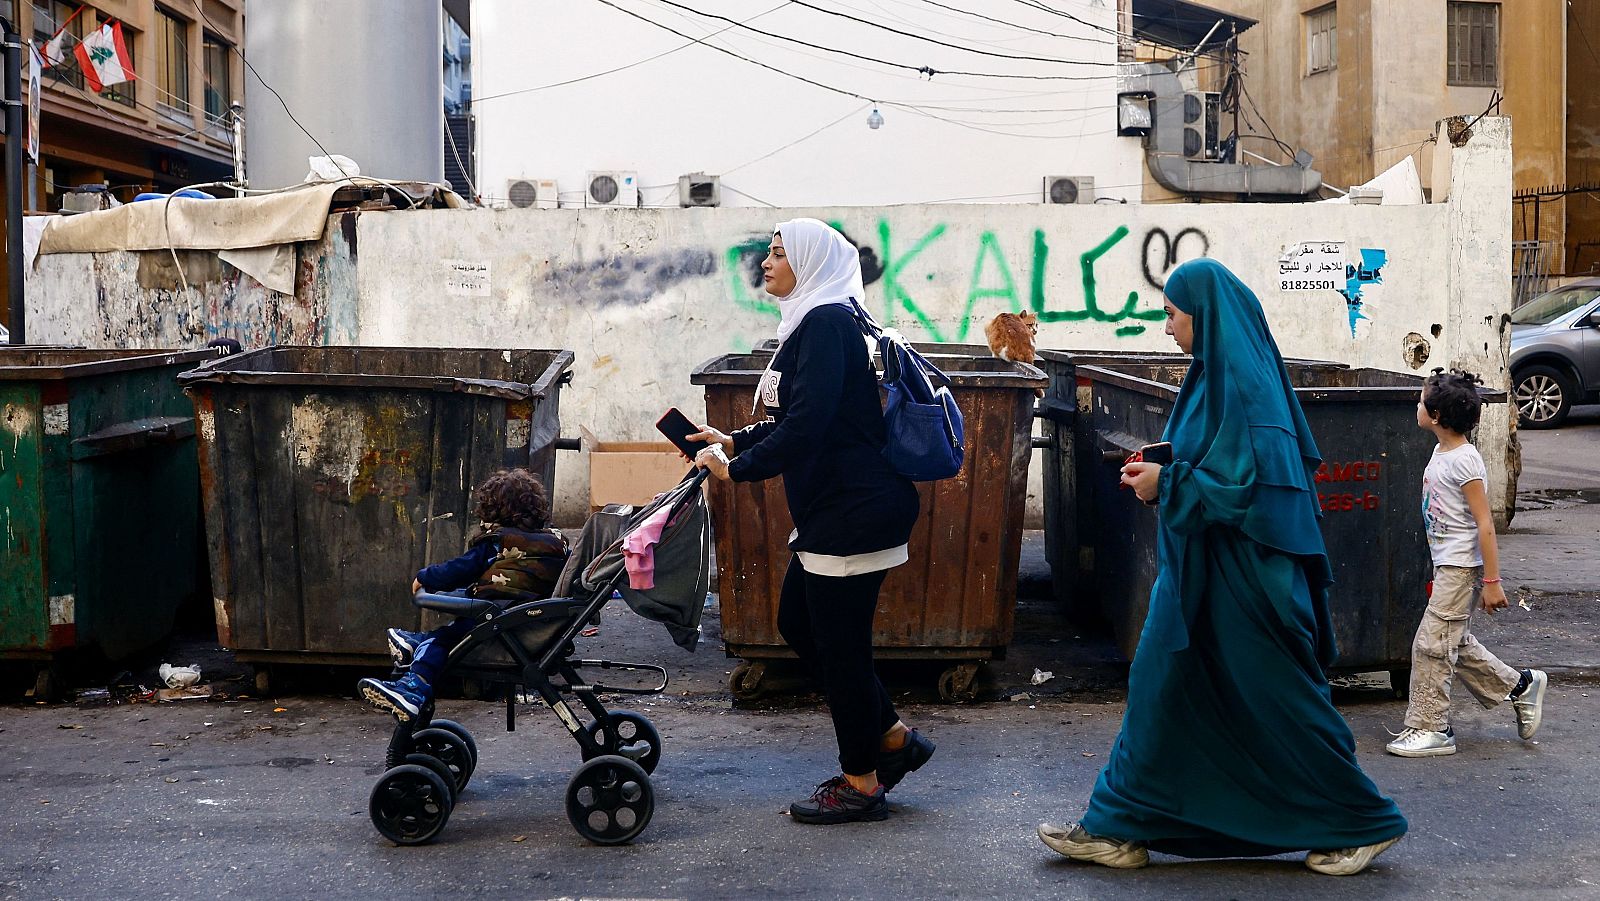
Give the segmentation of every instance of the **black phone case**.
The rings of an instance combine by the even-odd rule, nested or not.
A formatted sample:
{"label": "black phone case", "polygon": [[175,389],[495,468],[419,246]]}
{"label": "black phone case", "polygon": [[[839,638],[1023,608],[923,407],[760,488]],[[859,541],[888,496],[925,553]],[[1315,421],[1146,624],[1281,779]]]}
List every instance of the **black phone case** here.
{"label": "black phone case", "polygon": [[709,446],[705,441],[689,441],[686,436],[698,432],[699,428],[694,424],[676,408],[671,408],[656,423],[657,429],[682,452],[692,459],[701,450]]}
{"label": "black phone case", "polygon": [[1144,446],[1141,451],[1143,461],[1164,466],[1171,464],[1173,460],[1171,443],[1165,442]]}

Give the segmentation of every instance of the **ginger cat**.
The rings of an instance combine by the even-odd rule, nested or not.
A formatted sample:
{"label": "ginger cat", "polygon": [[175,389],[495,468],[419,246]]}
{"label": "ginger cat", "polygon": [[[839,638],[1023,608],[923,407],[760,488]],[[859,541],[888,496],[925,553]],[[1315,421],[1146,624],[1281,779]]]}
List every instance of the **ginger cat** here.
{"label": "ginger cat", "polygon": [[1002,312],[993,318],[986,326],[985,333],[988,345],[994,356],[1009,362],[1033,363],[1036,358],[1035,337],[1037,333],[1037,316],[1031,312],[1016,313]]}

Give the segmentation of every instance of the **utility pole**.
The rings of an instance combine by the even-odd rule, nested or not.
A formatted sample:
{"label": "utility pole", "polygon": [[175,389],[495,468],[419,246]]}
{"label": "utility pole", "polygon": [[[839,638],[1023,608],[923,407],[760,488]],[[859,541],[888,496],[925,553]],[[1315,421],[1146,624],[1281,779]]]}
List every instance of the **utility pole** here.
{"label": "utility pole", "polygon": [[10,344],[21,344],[26,341],[23,227],[23,162],[27,132],[25,104],[21,84],[22,42],[11,20],[0,17],[1,44],[3,48],[4,90],[6,221]]}
{"label": "utility pole", "polygon": [[245,124],[243,116],[243,105],[235,100],[230,106],[230,123],[233,141],[234,185],[235,197],[244,197],[248,186],[245,168]]}

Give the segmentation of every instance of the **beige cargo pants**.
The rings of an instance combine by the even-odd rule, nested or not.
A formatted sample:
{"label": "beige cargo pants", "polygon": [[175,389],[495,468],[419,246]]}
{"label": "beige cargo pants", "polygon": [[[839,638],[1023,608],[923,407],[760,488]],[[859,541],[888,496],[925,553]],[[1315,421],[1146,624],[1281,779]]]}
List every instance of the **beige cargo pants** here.
{"label": "beige cargo pants", "polygon": [[1457,676],[1486,710],[1502,703],[1520,681],[1520,674],[1502,662],[1471,634],[1468,621],[1473,610],[1479,606],[1482,567],[1436,566],[1432,594],[1413,642],[1410,702],[1404,721],[1405,727],[1442,732],[1449,724],[1450,690],[1453,676]]}

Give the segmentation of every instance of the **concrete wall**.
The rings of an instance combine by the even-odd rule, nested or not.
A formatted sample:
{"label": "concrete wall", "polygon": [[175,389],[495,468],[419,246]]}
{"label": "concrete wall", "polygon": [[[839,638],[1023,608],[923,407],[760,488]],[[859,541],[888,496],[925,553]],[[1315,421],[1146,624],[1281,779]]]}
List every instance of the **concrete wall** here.
{"label": "concrete wall", "polygon": [[[719,353],[745,351],[772,334],[778,315],[756,285],[755,270],[776,220],[806,214],[833,221],[866,250],[867,303],[877,316],[918,339],[981,342],[983,325],[999,311],[1033,309],[1041,314],[1041,348],[1171,350],[1162,329],[1160,284],[1176,262],[1206,253],[1225,262],[1258,291],[1284,354],[1420,374],[1438,365],[1468,364],[1505,388],[1503,313],[1509,309],[1509,128],[1503,119],[1481,121],[1453,158],[1452,203],[1408,207],[1272,204],[1077,206],[966,205],[820,208],[795,210],[451,210],[353,214],[336,219],[324,246],[302,257],[339,288],[317,287],[310,300],[275,298],[300,313],[286,339],[314,343],[351,340],[368,345],[573,348],[576,378],[562,404],[565,434],[585,426],[605,440],[654,439],[653,421],[670,405],[696,416],[704,408],[687,376],[695,365]],[[45,257],[31,289],[30,314],[38,339],[103,344],[197,344],[216,334],[229,334],[251,295],[225,274],[185,293],[138,283],[139,254]],[[1301,241],[1342,241],[1352,263],[1367,249],[1384,252],[1381,281],[1362,288],[1359,319],[1338,291],[1278,292],[1276,286],[1280,252]],[[587,478],[581,456],[564,455],[557,494],[563,519],[581,519]],[[1508,407],[1486,416],[1484,451],[1496,486],[1507,486]],[[488,283],[471,290],[450,277],[457,261],[486,268]],[[251,345],[274,336],[254,323],[244,335]],[[104,297],[95,315],[85,315],[83,298]]]}
{"label": "concrete wall", "polygon": [[[802,206],[918,203],[960,198],[999,202],[1038,202],[1044,175],[1093,175],[1101,194],[1138,202],[1144,164],[1140,139],[1116,137],[1116,3],[1074,4],[1073,19],[1007,0],[966,0],[962,9],[1064,36],[1031,33],[925,4],[823,4],[874,23],[855,22],[792,5],[706,0],[686,5],[783,36],[878,59],[940,70],[931,78],[763,36],[660,4],[621,0],[616,5],[668,27],[727,49],[773,68],[766,69],[664,30],[605,4],[564,0],[476,0],[472,13],[473,107],[477,119],[478,191],[490,202],[504,203],[509,178],[557,179],[563,206],[583,206],[587,170],[635,170],[644,186],[644,206],[677,206],[678,176],[699,171],[724,176],[723,206]],[[1016,60],[961,52],[874,27],[900,29],[990,53],[1081,61],[1073,64]],[[1020,75],[1025,78],[975,77],[947,74],[951,70]],[[780,73],[789,73],[860,95],[849,97]],[[866,124],[874,102],[886,121],[877,131]]]}

